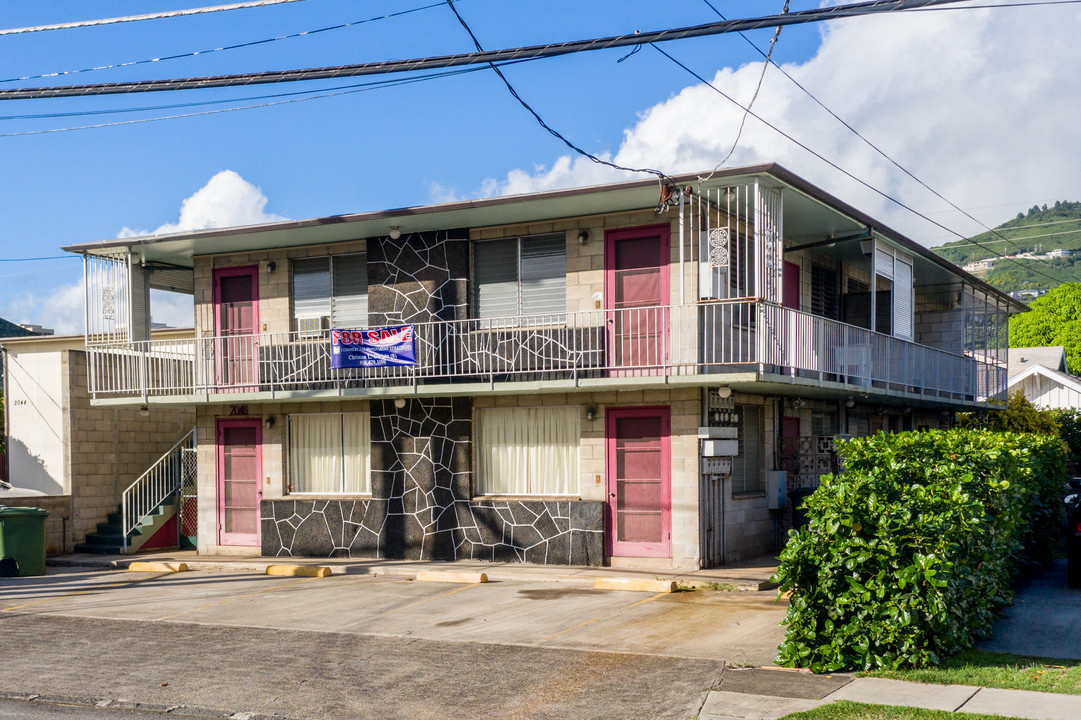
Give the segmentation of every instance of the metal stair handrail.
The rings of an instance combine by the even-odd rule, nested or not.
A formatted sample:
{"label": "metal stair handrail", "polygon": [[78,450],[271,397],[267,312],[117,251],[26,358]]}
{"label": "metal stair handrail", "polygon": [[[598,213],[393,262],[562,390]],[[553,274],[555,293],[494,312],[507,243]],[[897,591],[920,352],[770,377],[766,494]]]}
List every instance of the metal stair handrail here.
{"label": "metal stair handrail", "polygon": [[137,479],[122,492],[121,500],[123,553],[128,551],[128,535],[136,526],[172,494],[178,491],[182,482],[183,462],[183,449],[194,449],[196,428],[192,427],[171,449],[165,453]]}

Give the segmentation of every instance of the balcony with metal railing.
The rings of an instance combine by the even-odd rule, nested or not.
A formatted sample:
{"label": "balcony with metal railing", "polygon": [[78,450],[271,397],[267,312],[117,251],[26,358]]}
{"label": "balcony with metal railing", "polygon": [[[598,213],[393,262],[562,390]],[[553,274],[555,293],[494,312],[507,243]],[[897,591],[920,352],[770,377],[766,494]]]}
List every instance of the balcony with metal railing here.
{"label": "balcony with metal railing", "polygon": [[772,388],[816,387],[841,393],[912,396],[972,406],[989,402],[1006,382],[1002,363],[948,352],[759,300],[737,299],[678,305],[506,318],[427,322],[415,325],[416,365],[403,367],[332,369],[329,331],[276,333],[89,344],[90,390],[95,401],[123,403],[224,401],[223,393],[247,401],[313,397],[478,394],[476,393],[697,385],[770,383]]}

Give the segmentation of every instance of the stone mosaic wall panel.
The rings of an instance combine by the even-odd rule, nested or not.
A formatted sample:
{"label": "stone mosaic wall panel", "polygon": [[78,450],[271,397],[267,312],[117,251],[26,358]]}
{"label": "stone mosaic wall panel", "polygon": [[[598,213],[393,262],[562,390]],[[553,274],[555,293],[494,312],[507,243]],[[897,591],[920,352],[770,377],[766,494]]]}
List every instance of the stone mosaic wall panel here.
{"label": "stone mosaic wall panel", "polygon": [[[581,501],[478,501],[454,503],[454,514],[460,521],[451,533],[454,538],[454,554],[438,559],[598,566],[604,563],[603,503]],[[386,502],[371,500],[273,500],[262,503],[262,554],[270,556],[307,557],[392,558],[412,557],[433,560],[429,554],[409,553],[406,548],[385,545],[383,531],[387,523]]]}

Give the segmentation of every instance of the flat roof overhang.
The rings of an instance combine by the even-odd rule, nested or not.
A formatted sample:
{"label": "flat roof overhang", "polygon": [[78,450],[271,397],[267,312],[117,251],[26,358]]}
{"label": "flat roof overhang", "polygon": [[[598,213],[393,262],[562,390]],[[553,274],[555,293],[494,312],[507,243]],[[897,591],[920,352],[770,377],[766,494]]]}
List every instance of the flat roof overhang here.
{"label": "flat roof overhang", "polygon": [[[130,250],[144,262],[192,268],[195,256],[335,243],[387,235],[394,226],[404,234],[428,231],[490,227],[650,209],[659,205],[659,181],[652,179],[552,191],[255,225],[109,240],[65,246],[63,250],[84,255],[113,256]],[[1017,313],[1029,308],[1000,291],[775,163],[720,170],[703,182],[697,173],[670,177],[675,184],[714,188],[759,182],[768,187],[787,190],[784,205],[785,238],[799,246],[831,236],[846,236],[872,227],[874,234],[925,260],[923,284],[939,284],[951,278],[961,280],[998,298]]]}

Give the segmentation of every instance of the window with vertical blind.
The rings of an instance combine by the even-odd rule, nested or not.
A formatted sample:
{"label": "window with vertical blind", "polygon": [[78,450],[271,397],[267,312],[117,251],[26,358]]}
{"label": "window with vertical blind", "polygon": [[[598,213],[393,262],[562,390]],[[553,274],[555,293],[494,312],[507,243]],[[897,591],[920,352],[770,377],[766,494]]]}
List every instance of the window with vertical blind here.
{"label": "window with vertical blind", "polygon": [[321,326],[348,329],[367,327],[367,266],[365,253],[311,258],[300,258],[292,260],[293,284],[293,314],[298,330],[302,321],[322,320]]}
{"label": "window with vertical blind", "polygon": [[481,495],[578,495],[579,407],[541,407],[537,408],[486,408],[477,412],[477,469],[476,494]]}
{"label": "window with vertical blind", "polygon": [[480,318],[495,318],[564,313],[566,306],[566,239],[563,233],[550,234],[477,242],[474,247],[474,316]]}
{"label": "window with vertical blind", "polygon": [[370,416],[368,412],[349,413],[296,414],[289,416],[288,440],[289,484],[291,493],[333,494],[366,494],[371,492],[370,471]]}
{"label": "window with vertical blind", "polygon": [[811,312],[816,315],[836,320],[840,318],[839,305],[839,288],[838,275],[835,270],[815,264],[811,268]]}
{"label": "window with vertical blind", "polygon": [[763,443],[762,410],[761,406],[738,405],[736,409],[737,413],[738,441],[738,454],[732,458],[732,494],[760,492],[764,489],[763,476],[763,459],[764,447]]}

